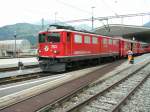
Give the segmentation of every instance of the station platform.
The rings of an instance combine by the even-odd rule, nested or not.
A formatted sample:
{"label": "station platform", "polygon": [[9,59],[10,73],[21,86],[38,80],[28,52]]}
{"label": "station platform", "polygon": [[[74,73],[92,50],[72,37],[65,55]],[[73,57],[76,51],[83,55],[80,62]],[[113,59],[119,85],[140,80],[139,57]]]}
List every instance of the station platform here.
{"label": "station platform", "polygon": [[[5,59],[0,59],[0,70],[5,69],[13,68],[18,67],[18,62],[22,62],[25,67],[28,66],[38,65],[39,64],[37,58],[35,57],[31,57],[33,58],[21,58]],[[42,71],[39,67],[35,67],[37,68],[31,68],[19,70],[8,71],[0,72],[0,78],[4,78],[16,76],[29,74],[38,73]]]}
{"label": "station platform", "polygon": [[38,65],[39,64],[37,58],[38,57],[33,57],[31,58],[19,58],[5,59],[0,59],[0,69],[11,68],[18,67],[18,62],[22,62],[24,66],[34,65]]}
{"label": "station platform", "polygon": [[146,53],[148,54],[144,54],[140,56],[138,56],[134,58],[134,62],[135,64],[138,63],[143,62],[149,60],[150,60],[150,53]]}
{"label": "station platform", "polygon": [[0,79],[4,78],[13,77],[25,75],[30,74],[39,73],[43,71],[38,67],[39,68],[33,68],[21,70],[17,70],[13,71],[5,72],[0,73]]}

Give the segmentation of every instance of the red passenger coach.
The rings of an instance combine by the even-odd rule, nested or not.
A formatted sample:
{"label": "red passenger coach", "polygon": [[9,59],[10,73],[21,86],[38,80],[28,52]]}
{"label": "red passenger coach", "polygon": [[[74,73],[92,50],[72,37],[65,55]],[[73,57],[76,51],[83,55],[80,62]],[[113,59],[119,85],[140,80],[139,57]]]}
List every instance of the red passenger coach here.
{"label": "red passenger coach", "polygon": [[88,33],[63,29],[56,29],[48,31],[39,33],[39,44],[38,48],[39,56],[39,60],[41,67],[44,71],[65,71],[67,66],[70,65],[80,62],[97,60],[98,61],[103,58],[106,57],[112,57],[114,58],[119,56],[119,48],[118,50],[119,45],[119,41],[118,39],[114,39],[110,37],[107,37],[99,35]]}
{"label": "red passenger coach", "polygon": [[116,38],[119,39],[119,56],[122,57],[127,57],[128,54],[126,53],[130,50],[132,50],[135,56],[136,55],[141,54],[142,53],[141,48],[142,50],[141,45],[141,43],[140,42],[131,40],[125,39],[121,37],[117,38],[119,37]]}
{"label": "red passenger coach", "polygon": [[150,53],[150,44],[146,44],[144,43],[140,46],[142,46],[142,51],[140,52],[145,53]]}

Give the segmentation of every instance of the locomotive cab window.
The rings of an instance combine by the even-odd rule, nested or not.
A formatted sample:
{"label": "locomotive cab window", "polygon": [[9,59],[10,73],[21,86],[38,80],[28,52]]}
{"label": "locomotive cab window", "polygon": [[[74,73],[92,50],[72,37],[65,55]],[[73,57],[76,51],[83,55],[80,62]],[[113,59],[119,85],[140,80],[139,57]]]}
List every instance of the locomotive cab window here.
{"label": "locomotive cab window", "polygon": [[46,35],[44,34],[39,34],[39,43],[44,43],[45,41],[45,39]]}
{"label": "locomotive cab window", "polygon": [[55,43],[60,42],[60,33],[51,33],[47,35],[47,41],[50,42]]}

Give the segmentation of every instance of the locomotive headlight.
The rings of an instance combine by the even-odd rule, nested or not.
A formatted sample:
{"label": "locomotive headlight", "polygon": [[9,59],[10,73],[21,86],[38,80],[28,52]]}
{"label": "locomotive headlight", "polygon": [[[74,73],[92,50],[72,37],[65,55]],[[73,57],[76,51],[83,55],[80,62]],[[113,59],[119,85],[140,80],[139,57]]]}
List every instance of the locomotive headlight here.
{"label": "locomotive headlight", "polygon": [[58,54],[60,52],[58,50],[54,50],[53,52],[54,54]]}
{"label": "locomotive headlight", "polygon": [[49,48],[48,46],[45,46],[44,49],[46,52],[50,49]]}

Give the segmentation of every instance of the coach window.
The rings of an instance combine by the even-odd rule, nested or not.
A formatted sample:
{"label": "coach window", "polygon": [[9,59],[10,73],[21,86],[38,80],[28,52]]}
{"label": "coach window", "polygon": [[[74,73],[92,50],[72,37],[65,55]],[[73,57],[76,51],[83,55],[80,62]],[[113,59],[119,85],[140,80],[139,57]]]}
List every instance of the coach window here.
{"label": "coach window", "polygon": [[92,37],[92,42],[93,44],[97,44],[98,42],[98,41],[97,37]]}
{"label": "coach window", "polygon": [[116,41],[117,40],[112,40],[112,42],[115,46],[117,44]]}
{"label": "coach window", "polygon": [[90,44],[90,36],[84,36],[84,43],[89,44]]}
{"label": "coach window", "polygon": [[105,38],[103,38],[103,44],[107,44],[107,39]]}
{"label": "coach window", "polygon": [[75,43],[82,43],[82,36],[77,34],[75,34],[74,39]]}
{"label": "coach window", "polygon": [[113,44],[113,40],[111,39],[109,39],[109,44]]}
{"label": "coach window", "polygon": [[118,40],[113,40],[113,44],[116,45],[118,45],[119,40],[118,42]]}
{"label": "coach window", "polygon": [[119,40],[115,40],[115,46],[117,44],[118,45],[119,44]]}
{"label": "coach window", "polygon": [[131,48],[135,49],[136,47],[136,43],[133,43],[133,47]]}
{"label": "coach window", "polygon": [[112,40],[113,45],[116,45],[116,40]]}
{"label": "coach window", "polygon": [[130,43],[127,44],[127,49],[130,49]]}

